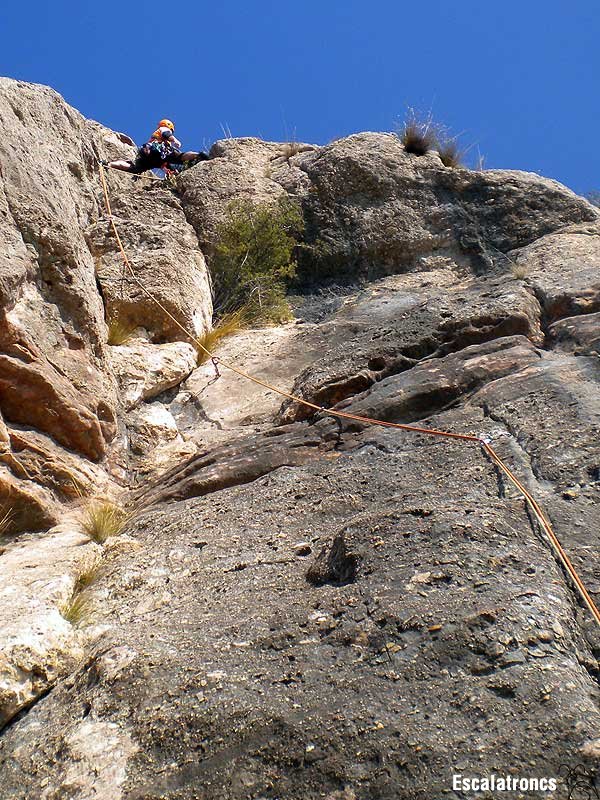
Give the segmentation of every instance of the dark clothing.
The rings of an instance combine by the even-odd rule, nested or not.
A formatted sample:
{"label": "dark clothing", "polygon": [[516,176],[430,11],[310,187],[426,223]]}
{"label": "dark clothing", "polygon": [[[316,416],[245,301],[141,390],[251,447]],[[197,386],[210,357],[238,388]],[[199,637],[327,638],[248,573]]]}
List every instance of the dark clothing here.
{"label": "dark clothing", "polygon": [[178,150],[172,147],[167,144],[156,141],[157,142],[150,142],[139,148],[136,157],[135,162],[131,162],[130,172],[137,174],[156,168],[162,168],[163,164],[180,164],[182,153]]}
{"label": "dark clothing", "polygon": [[172,149],[166,156],[165,160],[167,164],[179,164],[183,163],[182,160],[182,155],[181,151],[176,149]]}
{"label": "dark clothing", "polygon": [[183,153],[178,149],[167,143],[156,141],[151,141],[139,148],[137,154],[135,161],[129,161],[130,167],[128,171],[134,174],[139,174],[157,168],[162,169],[171,167],[176,168],[172,171],[178,172],[187,167],[203,161],[208,160],[209,156],[205,152],[200,152],[193,160],[183,161]]}

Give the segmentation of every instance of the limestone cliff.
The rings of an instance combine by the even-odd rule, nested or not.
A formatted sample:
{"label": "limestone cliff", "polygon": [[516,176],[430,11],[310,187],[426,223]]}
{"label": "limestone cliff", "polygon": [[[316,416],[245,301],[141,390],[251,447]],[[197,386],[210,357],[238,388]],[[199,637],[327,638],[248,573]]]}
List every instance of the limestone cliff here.
{"label": "limestone cliff", "polygon": [[[0,798],[125,800],[259,798],[355,800],[453,797],[452,773],[557,776],[562,765],[599,769],[598,632],[519,496],[475,446],[330,419],[269,392],[224,369],[216,381],[212,365],[196,366],[195,351],[180,328],[153,304],[123,269],[103,202],[96,161],[132,152],[122,136],[82,117],[49,88],[0,79],[0,204],[0,508],[12,511],[0,554],[0,722]],[[545,509],[592,596],[600,595],[599,533],[600,221],[597,210],[556,182],[529,173],[445,168],[437,154],[410,155],[393,134],[361,133],[318,147],[292,148],[251,138],[217,142],[208,160],[183,173],[173,189],[157,181],[109,173],[114,218],[139,279],[193,336],[204,332],[211,319],[210,285],[204,255],[210,256],[228,202],[242,196],[267,202],[288,195],[300,202],[306,226],[301,266],[304,283],[290,325],[241,332],[221,345],[220,356],[308,401],[390,421],[486,435]],[[117,494],[137,509],[124,534],[101,546],[88,540],[76,521],[83,495]],[[94,573],[85,618],[69,622],[61,612],[82,574]],[[117,317],[138,331],[127,345],[108,345],[108,323]]]}

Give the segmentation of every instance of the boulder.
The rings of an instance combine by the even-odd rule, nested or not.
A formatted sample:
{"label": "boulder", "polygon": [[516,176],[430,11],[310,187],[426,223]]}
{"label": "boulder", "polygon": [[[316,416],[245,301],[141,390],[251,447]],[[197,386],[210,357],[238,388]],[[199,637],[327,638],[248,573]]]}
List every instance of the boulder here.
{"label": "boulder", "polygon": [[541,237],[528,246],[514,252],[511,256],[518,268],[523,272],[526,283],[533,289],[542,306],[544,313],[544,323],[548,325],[564,317],[594,312],[600,310],[600,221],[588,225],[569,226],[557,232]]}
{"label": "boulder", "polygon": [[[157,180],[148,186],[138,186],[130,177],[111,171],[108,180],[111,187],[113,215],[134,274],[125,267],[112,229],[105,215],[87,230],[87,240],[95,259],[96,271],[105,305],[107,319],[118,319],[120,323],[133,328],[141,327],[149,332],[154,341],[186,340],[190,335],[201,336],[211,324],[212,306],[208,271],[193,228],[187,223],[178,199]],[[154,302],[147,293],[151,294],[159,303]]]}
{"label": "boulder", "polygon": [[600,313],[596,312],[582,316],[568,317],[560,320],[549,326],[548,333],[555,349],[573,353],[577,355],[600,355]]}
{"label": "boulder", "polygon": [[182,441],[176,422],[172,415],[162,403],[156,402],[154,403],[146,403],[131,413],[128,417],[128,426],[131,449],[138,454],[146,454],[162,445],[176,441]]}
{"label": "boulder", "polygon": [[93,262],[83,232],[97,212],[93,167],[94,153],[98,153],[98,144],[87,138],[88,128],[86,120],[50,89],[2,78],[0,82],[0,119],[4,132],[0,152],[2,162],[1,195],[5,210],[3,232],[6,244],[0,284],[13,287],[4,293],[0,326],[0,350],[2,361],[2,383],[0,403],[5,419],[42,430],[55,437],[60,444],[93,459],[100,459],[115,431],[114,416],[116,397],[102,361],[104,330],[102,301],[96,287]]}
{"label": "boulder", "polygon": [[[116,390],[104,360],[104,308],[95,281],[94,262],[83,233],[98,214],[95,162],[101,151],[100,126],[92,127],[52,89],[2,78],[0,82],[0,120],[4,133],[0,147],[2,174],[0,178],[0,203],[3,207],[1,276],[2,312],[0,319],[0,409],[6,422],[20,431],[37,431],[52,439],[67,461],[74,458],[101,461],[116,433]],[[21,457],[13,451],[10,461],[3,459],[8,474],[3,486],[10,495],[8,503],[19,522],[16,526],[47,527],[56,517],[55,494],[45,469],[31,469],[31,482],[16,462]],[[18,497],[36,498],[27,512]]]}
{"label": "boulder", "polygon": [[586,201],[558,183],[530,173],[505,170],[481,171],[445,167],[435,151],[421,157],[406,152],[397,135],[363,132],[336,140],[323,147],[298,146],[298,152],[290,157],[284,146],[249,138],[220,141],[211,150],[211,159],[187,171],[177,182],[185,214],[195,228],[204,249],[208,252],[230,201],[242,198],[269,203],[288,193],[302,203],[306,224],[305,246],[300,252],[302,281],[313,285],[324,280],[344,282],[415,270],[427,271],[448,263],[461,272],[487,273],[496,270],[507,272],[511,264],[504,255],[568,225],[595,222],[599,213]]}
{"label": "boulder", "polygon": [[250,137],[222,140],[214,144],[210,152],[210,159],[184,172],[177,182],[178,192],[187,218],[194,227],[204,252],[210,253],[219,225],[225,217],[228,205],[233,201],[242,198],[256,203],[273,202],[287,193],[272,177],[272,163],[280,154],[281,145]]}
{"label": "boulder", "polygon": [[129,410],[143,402],[159,395],[166,390],[179,384],[187,378],[196,366],[197,356],[193,346],[184,342],[173,342],[156,345],[138,338],[124,345],[110,347],[111,364],[119,386],[121,399],[125,408]]}
{"label": "boulder", "polygon": [[0,458],[0,501],[1,517],[8,513],[7,533],[11,534],[23,531],[30,531],[47,530],[59,520],[61,512],[53,494],[43,486],[38,485],[29,480],[29,475],[25,470],[18,458],[11,453],[4,451]]}
{"label": "boulder", "polygon": [[598,212],[587,202],[559,184],[534,174],[503,170],[481,171],[445,167],[434,151],[422,157],[406,153],[399,139],[393,134],[360,133],[335,141],[313,153],[302,154],[297,166],[309,176],[310,188],[303,198],[308,249],[304,251],[303,265],[306,280],[371,278],[375,276],[412,270],[427,271],[440,259],[449,259],[459,268],[480,274],[490,272],[497,262],[506,270],[502,255],[569,224],[596,221]]}
{"label": "boulder", "polygon": [[0,508],[10,513],[9,533],[45,530],[58,522],[64,514],[64,505],[77,500],[83,495],[99,492],[110,492],[113,487],[112,479],[102,467],[82,458],[58,445],[51,437],[34,430],[25,429],[21,426],[3,426],[7,437],[0,445]]}

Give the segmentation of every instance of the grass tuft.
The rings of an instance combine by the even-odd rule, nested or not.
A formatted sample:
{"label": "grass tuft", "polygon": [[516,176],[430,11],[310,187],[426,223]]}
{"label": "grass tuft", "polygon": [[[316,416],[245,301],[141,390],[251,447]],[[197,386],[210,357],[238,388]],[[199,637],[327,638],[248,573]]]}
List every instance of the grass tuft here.
{"label": "grass tuft", "polygon": [[458,144],[455,139],[450,139],[439,144],[438,152],[443,165],[450,168],[455,168],[462,165],[463,153],[459,148]]}
{"label": "grass tuft", "polygon": [[13,520],[14,516],[12,509],[2,509],[0,512],[0,535],[5,534],[8,530]]}
{"label": "grass tuft", "polygon": [[81,594],[74,592],[71,598],[60,608],[60,612],[64,619],[72,625],[79,624],[90,616],[93,606],[91,599]]}
{"label": "grass tuft", "polygon": [[100,571],[100,563],[97,563],[92,566],[82,570],[78,576],[73,589],[70,599],[61,606],[59,610],[64,619],[73,625],[77,625],[87,619],[91,614],[93,610],[93,602],[91,598],[85,596],[84,591],[94,583]]}
{"label": "grass tuft", "polygon": [[523,280],[527,275],[528,271],[526,265],[522,264],[518,264],[513,262],[511,268],[511,272],[513,277],[518,280]]}
{"label": "grass tuft", "polygon": [[419,156],[423,156],[435,147],[437,143],[437,133],[430,113],[425,117],[421,117],[414,109],[409,108],[406,120],[398,135],[407,152]]}
{"label": "grass tuft", "polygon": [[[223,315],[210,330],[206,332],[198,340],[206,349],[212,353],[223,339],[236,333],[243,329],[245,325],[247,310],[242,307],[236,311]],[[198,344],[193,342],[196,348],[197,354],[197,362],[198,366],[208,361],[210,357]]]}
{"label": "grass tuft", "polygon": [[400,137],[406,152],[419,156],[423,156],[435,147],[436,141],[434,131],[427,131],[413,123],[407,123],[404,128]]}
{"label": "grass tuft", "polygon": [[432,150],[437,150],[442,162],[446,167],[453,168],[463,166],[465,158],[471,146],[461,150],[458,144],[458,139],[462,134],[452,135],[449,128],[441,123],[434,120],[431,111],[424,115],[412,108],[408,108],[406,119],[403,126],[397,126],[396,134],[404,145],[406,152],[421,156]]}
{"label": "grass tuft", "polygon": [[81,525],[85,533],[98,544],[102,544],[110,537],[121,534],[131,519],[131,515],[120,506],[112,501],[104,499],[105,500],[92,500],[82,513]]}
{"label": "grass tuft", "polygon": [[91,586],[95,581],[100,571],[100,563],[97,563],[92,566],[82,571],[78,577],[75,586],[75,592],[79,592]]}
{"label": "grass tuft", "polygon": [[127,323],[116,317],[109,319],[107,323],[108,331],[108,338],[107,343],[113,346],[117,346],[125,344],[132,339],[137,327],[131,323]]}

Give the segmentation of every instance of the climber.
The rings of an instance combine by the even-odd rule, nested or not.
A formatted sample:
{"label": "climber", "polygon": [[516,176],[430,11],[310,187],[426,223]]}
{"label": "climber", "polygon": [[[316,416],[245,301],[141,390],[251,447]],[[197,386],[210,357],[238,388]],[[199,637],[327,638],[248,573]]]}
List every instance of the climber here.
{"label": "climber", "polygon": [[101,160],[102,165],[135,174],[139,174],[158,167],[168,174],[178,171],[185,166],[190,166],[190,162],[197,163],[208,159],[208,155],[203,152],[181,152],[181,143],[174,135],[175,125],[168,119],[162,119],[147,143],[138,149],[135,161],[120,159],[108,162]]}

